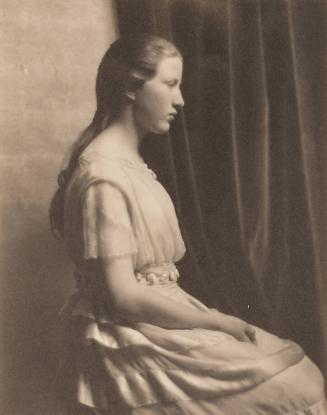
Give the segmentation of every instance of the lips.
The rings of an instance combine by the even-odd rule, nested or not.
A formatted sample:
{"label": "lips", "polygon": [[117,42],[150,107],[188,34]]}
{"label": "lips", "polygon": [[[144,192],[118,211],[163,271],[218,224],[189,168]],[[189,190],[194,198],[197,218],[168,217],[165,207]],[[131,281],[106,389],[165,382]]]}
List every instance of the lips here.
{"label": "lips", "polygon": [[173,121],[175,118],[177,113],[171,113],[168,115],[168,119],[171,121]]}

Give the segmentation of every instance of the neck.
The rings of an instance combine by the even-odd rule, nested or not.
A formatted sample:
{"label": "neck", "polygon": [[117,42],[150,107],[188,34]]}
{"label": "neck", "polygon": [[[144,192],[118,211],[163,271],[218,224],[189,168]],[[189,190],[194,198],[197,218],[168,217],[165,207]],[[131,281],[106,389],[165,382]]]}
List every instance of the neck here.
{"label": "neck", "polygon": [[142,141],[146,133],[147,132],[139,128],[135,122],[134,115],[133,116],[132,106],[128,106],[112,124],[109,128],[112,133],[115,132],[120,144],[126,148],[128,148],[135,153],[138,153]]}
{"label": "neck", "polygon": [[107,152],[111,154],[115,154],[136,161],[141,161],[139,150],[142,141],[146,133],[146,132],[137,127],[133,116],[132,107],[126,107],[126,108],[115,121],[112,122],[109,127],[102,132],[94,141],[93,146],[101,152]]}

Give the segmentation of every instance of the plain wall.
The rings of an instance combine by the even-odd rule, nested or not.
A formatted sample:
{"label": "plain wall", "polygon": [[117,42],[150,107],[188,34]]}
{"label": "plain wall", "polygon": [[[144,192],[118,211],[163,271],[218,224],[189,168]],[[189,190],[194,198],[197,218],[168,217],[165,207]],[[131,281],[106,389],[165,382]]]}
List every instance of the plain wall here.
{"label": "plain wall", "polygon": [[51,391],[51,384],[55,371],[58,348],[58,330],[57,319],[58,311],[74,288],[72,268],[60,241],[56,241],[50,231],[48,216],[49,203],[56,188],[56,178],[66,152],[79,133],[91,121],[95,106],[94,86],[97,66],[104,52],[117,35],[117,28],[113,0],[2,0],[0,6],[0,102],[1,144],[0,162],[1,256],[0,264],[1,270],[1,414],[47,414]]}

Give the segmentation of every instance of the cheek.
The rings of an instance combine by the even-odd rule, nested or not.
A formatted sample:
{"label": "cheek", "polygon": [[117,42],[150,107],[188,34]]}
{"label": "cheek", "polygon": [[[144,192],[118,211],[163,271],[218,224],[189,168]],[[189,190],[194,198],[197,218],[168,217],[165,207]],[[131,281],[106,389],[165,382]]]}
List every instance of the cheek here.
{"label": "cheek", "polygon": [[138,123],[147,130],[156,133],[163,133],[168,131],[170,125],[167,118],[168,114],[171,109],[171,96],[170,91],[167,90],[165,85],[151,85],[149,88],[141,90],[139,94],[136,95],[135,108],[135,115]]}
{"label": "cheek", "polygon": [[151,121],[155,122],[158,118],[162,118],[165,113],[166,109],[166,102],[163,96],[156,94],[149,95],[146,99],[141,102],[137,104],[138,114],[141,116]]}
{"label": "cheek", "polygon": [[148,96],[145,104],[150,111],[159,111],[164,109],[165,103],[165,99],[164,94],[160,93],[152,92],[154,93],[148,94]]}

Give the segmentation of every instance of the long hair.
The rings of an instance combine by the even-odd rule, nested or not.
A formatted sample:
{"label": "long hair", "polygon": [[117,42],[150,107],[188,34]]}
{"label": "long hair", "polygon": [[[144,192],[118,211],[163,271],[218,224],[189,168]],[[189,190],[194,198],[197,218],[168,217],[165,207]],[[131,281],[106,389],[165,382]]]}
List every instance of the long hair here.
{"label": "long hair", "polygon": [[95,114],[91,123],[80,135],[70,150],[67,167],[61,171],[58,177],[58,188],[52,199],[50,207],[50,224],[54,233],[64,237],[64,201],[65,191],[75,169],[79,158],[88,145],[121,113],[127,103],[127,92],[132,92],[142,87],[145,81],[155,76],[158,63],[162,58],[177,56],[181,58],[181,54],[175,46],[165,39],[155,36],[144,34],[130,34],[121,37],[110,46],[102,59],[98,69],[96,84],[96,96],[97,106]]}

